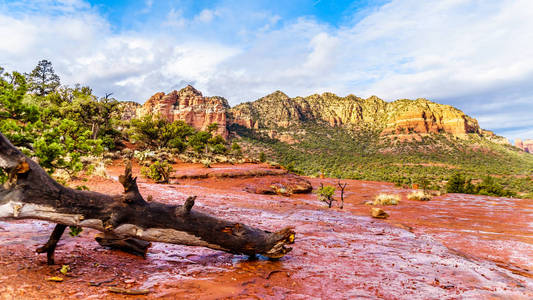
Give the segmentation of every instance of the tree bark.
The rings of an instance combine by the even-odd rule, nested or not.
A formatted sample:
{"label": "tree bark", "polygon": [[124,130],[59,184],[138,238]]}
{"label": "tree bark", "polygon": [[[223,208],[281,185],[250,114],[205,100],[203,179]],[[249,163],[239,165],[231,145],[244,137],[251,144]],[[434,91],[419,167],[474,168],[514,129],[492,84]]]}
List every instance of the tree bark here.
{"label": "tree bark", "polygon": [[145,241],[134,238],[121,236],[115,234],[111,232],[106,232],[98,234],[94,239],[102,246],[123,251],[136,255],[144,257],[146,256],[148,248],[152,245],[150,242]]}
{"label": "tree bark", "polygon": [[[124,193],[120,195],[108,195],[90,191],[83,191],[64,187],[51,178],[39,165],[27,157],[11,144],[4,135],[0,133],[0,167],[10,175],[7,181],[0,189],[0,219],[36,219],[48,221],[67,226],[78,226],[91,228],[104,232],[104,239],[112,236],[129,237],[150,242],[161,242],[206,247],[231,253],[251,255],[260,254],[270,258],[280,258],[291,250],[287,245],[294,243],[295,230],[288,227],[276,232],[265,231],[236,222],[226,221],[192,209],[196,196],[189,197],[183,205],[173,205],[145,201],[138,189],[136,178],[132,177],[131,164],[127,165],[125,174],[120,176],[119,180],[124,187]],[[65,229],[58,225],[49,242],[54,247]],[[51,247],[40,249],[48,254]],[[53,249],[49,255],[53,256]]]}
{"label": "tree bark", "polygon": [[344,191],[347,185],[347,183],[341,183],[339,180],[338,185],[340,187],[341,191],[341,202],[340,209],[343,209],[344,201]]}

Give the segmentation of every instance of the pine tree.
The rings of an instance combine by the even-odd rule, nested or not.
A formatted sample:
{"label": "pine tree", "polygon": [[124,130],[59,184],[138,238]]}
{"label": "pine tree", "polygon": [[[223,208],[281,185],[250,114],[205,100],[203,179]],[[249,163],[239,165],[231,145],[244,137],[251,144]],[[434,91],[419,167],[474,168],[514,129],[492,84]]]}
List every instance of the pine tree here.
{"label": "pine tree", "polygon": [[47,60],[41,60],[33,70],[30,74],[26,74],[27,79],[30,92],[34,93],[40,96],[45,96],[56,90],[60,85],[60,80],[59,76],[55,73],[51,62]]}

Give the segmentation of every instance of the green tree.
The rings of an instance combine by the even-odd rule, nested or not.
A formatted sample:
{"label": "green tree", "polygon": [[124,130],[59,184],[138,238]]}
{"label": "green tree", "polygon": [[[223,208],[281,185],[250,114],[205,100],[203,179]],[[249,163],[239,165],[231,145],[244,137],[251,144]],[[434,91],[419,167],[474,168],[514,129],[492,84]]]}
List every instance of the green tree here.
{"label": "green tree", "polygon": [[140,119],[134,119],[131,121],[132,131],[133,131],[131,136],[133,140],[138,141],[148,146],[153,147],[160,147],[159,138],[159,134],[161,129],[164,125],[164,121],[156,117],[149,115],[147,115]]}
{"label": "green tree", "polygon": [[200,131],[190,137],[188,143],[197,153],[206,152],[208,143],[209,141],[212,137],[211,133],[204,131]]}
{"label": "green tree", "polygon": [[56,90],[60,85],[60,80],[59,76],[55,73],[51,62],[47,60],[41,60],[33,70],[27,76],[29,87],[29,91],[36,94],[40,96],[44,96],[49,94]]}
{"label": "green tree", "polygon": [[[133,139],[141,142],[150,147],[158,148],[160,147],[177,149],[180,152],[186,149],[186,142],[187,138],[194,137],[195,131],[190,125],[181,120],[175,121],[171,123],[164,119],[148,115],[140,119],[133,119],[131,123],[133,131],[132,137]],[[209,136],[204,143],[211,137],[211,134],[206,132]],[[199,142],[195,140],[193,143]],[[205,144],[201,146],[205,148]]]}
{"label": "green tree", "polygon": [[335,192],[335,187],[327,185],[325,187],[322,183],[321,186],[317,189],[315,193],[316,193],[321,201],[326,202],[327,205],[328,203],[328,207],[331,208],[334,200],[333,196]]}
{"label": "green tree", "polygon": [[154,180],[155,182],[160,183],[168,183],[171,175],[173,171],[173,169],[172,165],[165,161],[164,162],[156,161],[148,167],[144,167],[141,169],[141,173],[145,176]]}
{"label": "green tree", "polygon": [[226,147],[226,142],[222,136],[218,135],[216,135],[208,140],[209,149],[214,153],[217,154],[222,154],[226,153],[228,149]]}
{"label": "green tree", "polygon": [[4,69],[0,67],[0,130],[15,146],[23,146],[30,149],[33,141],[33,137],[32,133],[36,127],[30,124],[39,120],[39,111],[36,105],[24,102],[24,96],[27,90],[26,80],[20,73],[16,72],[8,73],[4,73]]}
{"label": "green tree", "polygon": [[100,139],[91,139],[91,131],[84,127],[80,124],[72,120],[66,119],[61,120],[57,119],[48,129],[44,130],[41,136],[36,139],[33,146],[35,154],[39,159],[40,165],[52,173],[55,169],[62,169],[67,171],[70,175],[74,175],[78,172],[82,170],[83,166],[80,159],[82,156],[93,155],[100,155],[103,151]]}
{"label": "green tree", "polygon": [[231,146],[231,152],[238,156],[241,156],[242,154],[242,149],[240,145],[236,142],[233,142]]}
{"label": "green tree", "polygon": [[482,182],[478,184],[475,188],[476,195],[477,194],[493,196],[501,196],[506,197],[515,196],[515,193],[513,193],[505,189],[497,182],[496,182],[495,178],[488,175],[483,178]]}
{"label": "green tree", "polygon": [[227,152],[227,149],[225,145],[223,144],[216,144],[212,146],[211,151],[216,154],[223,154]]}
{"label": "green tree", "polygon": [[465,185],[466,181],[463,175],[459,173],[454,173],[449,179],[446,185],[446,191],[449,193],[464,193]]}
{"label": "green tree", "polygon": [[212,133],[216,131],[218,129],[219,125],[219,124],[215,122],[216,123],[212,123],[208,125],[207,130],[208,132]]}

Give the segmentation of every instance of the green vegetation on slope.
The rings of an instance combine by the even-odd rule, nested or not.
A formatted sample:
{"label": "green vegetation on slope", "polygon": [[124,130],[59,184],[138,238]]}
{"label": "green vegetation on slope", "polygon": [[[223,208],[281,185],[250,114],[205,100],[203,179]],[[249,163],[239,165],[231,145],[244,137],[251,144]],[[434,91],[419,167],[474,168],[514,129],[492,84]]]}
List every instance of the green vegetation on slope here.
{"label": "green vegetation on slope", "polygon": [[290,144],[269,138],[267,134],[236,126],[232,129],[236,131],[255,153],[265,152],[272,159],[284,166],[290,166],[305,175],[316,176],[322,173],[328,177],[383,181],[393,182],[399,185],[419,184],[425,186],[429,184],[431,189],[444,189],[445,183],[453,174],[460,172],[473,181],[480,181],[488,175],[492,175],[490,184],[499,185],[504,189],[523,197],[533,197],[533,155],[518,151],[512,147],[491,142],[477,135],[470,135],[465,139],[457,138],[450,135],[436,134],[421,136],[421,141],[400,141],[398,137],[379,137],[379,131],[370,129],[356,129],[352,130],[329,126],[325,124],[311,124],[307,123],[302,126],[275,129],[277,133],[290,132],[298,142]]}
{"label": "green vegetation on slope", "polygon": [[[164,148],[180,153],[189,148],[201,153],[223,154],[229,151],[229,147],[221,136],[211,134],[219,125],[211,124],[207,131],[198,131],[181,120],[171,123],[156,116],[148,116],[142,119],[135,119],[130,122],[121,120],[122,113],[120,102],[112,98],[110,94],[100,98],[96,97],[89,87],[77,85],[73,87],[62,86],[49,61],[42,60],[30,74],[22,74],[18,72],[7,73],[0,66],[0,130],[10,141],[27,155],[36,159],[50,173],[60,170],[73,177],[82,170],[88,171],[95,168],[89,165],[95,160],[90,158],[101,157],[104,152],[119,150],[124,147],[123,141],[137,142],[139,148],[150,150]],[[0,168],[0,183],[5,181],[7,175]]]}

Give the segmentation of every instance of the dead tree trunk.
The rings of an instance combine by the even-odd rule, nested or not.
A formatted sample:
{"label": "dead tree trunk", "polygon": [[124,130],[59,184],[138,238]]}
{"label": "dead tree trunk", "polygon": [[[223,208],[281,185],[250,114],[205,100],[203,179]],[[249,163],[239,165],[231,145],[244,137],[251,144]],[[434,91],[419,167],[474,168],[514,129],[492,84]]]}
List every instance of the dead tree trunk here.
{"label": "dead tree trunk", "polygon": [[[78,226],[91,228],[104,232],[102,240],[111,240],[117,236],[122,240],[127,237],[148,241],[201,246],[237,254],[255,255],[259,254],[272,258],[280,258],[292,249],[285,246],[294,242],[295,231],[288,227],[277,232],[270,232],[248,226],[240,223],[223,220],[192,209],[196,197],[189,197],[183,205],[173,205],[145,201],[138,189],[136,178],[132,177],[131,165],[127,165],[125,175],[120,176],[119,180],[124,187],[124,193],[120,195],[108,195],[95,192],[76,190],[62,186],[54,180],[36,163],[24,155],[0,133],[0,168],[4,169],[9,175],[7,182],[0,189],[0,219],[37,219],[53,222],[58,224],[48,243],[38,250],[42,253],[46,252],[49,258],[53,258],[54,249],[66,226]],[[141,250],[147,244],[138,244]]]}
{"label": "dead tree trunk", "polygon": [[340,209],[343,209],[344,203],[344,191],[347,185],[347,183],[341,183],[340,181],[337,183],[339,187],[341,190],[341,200]]}

